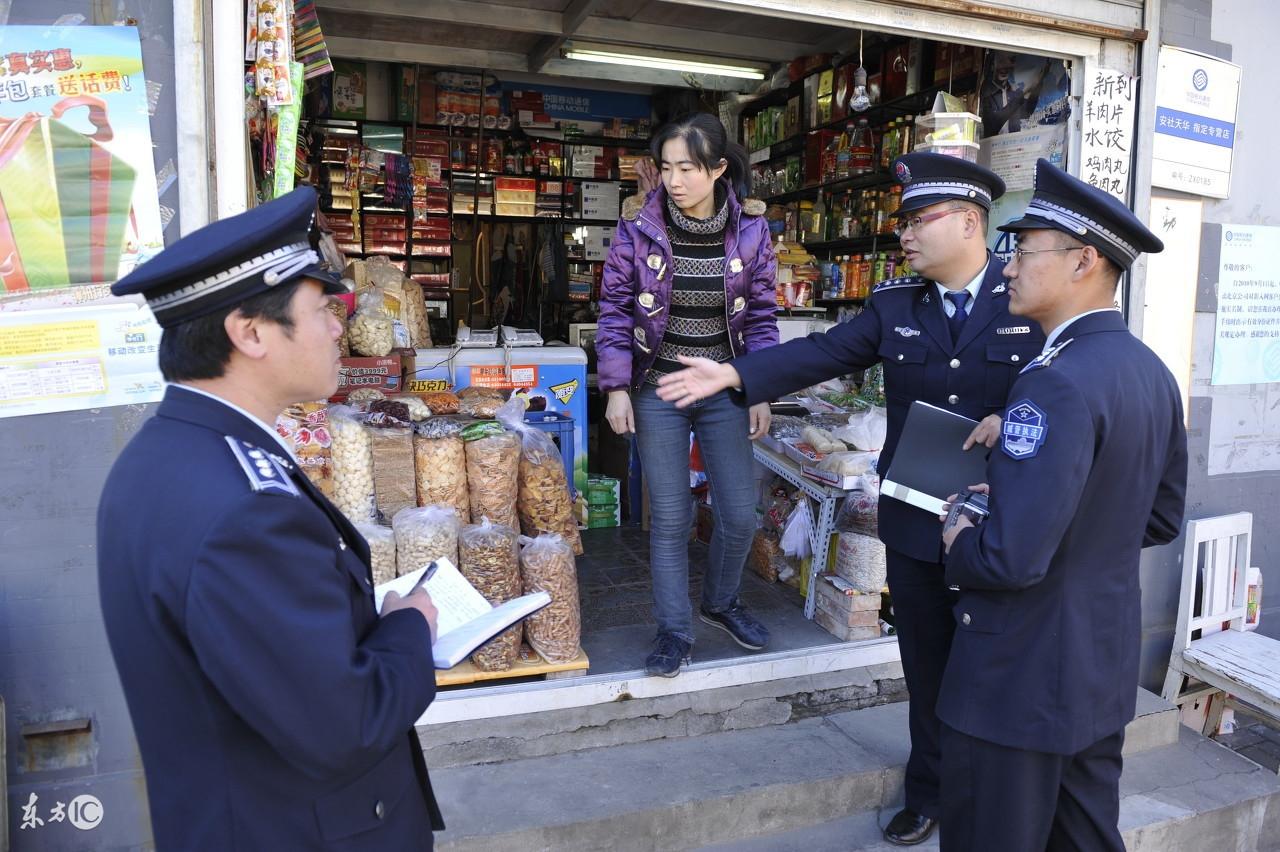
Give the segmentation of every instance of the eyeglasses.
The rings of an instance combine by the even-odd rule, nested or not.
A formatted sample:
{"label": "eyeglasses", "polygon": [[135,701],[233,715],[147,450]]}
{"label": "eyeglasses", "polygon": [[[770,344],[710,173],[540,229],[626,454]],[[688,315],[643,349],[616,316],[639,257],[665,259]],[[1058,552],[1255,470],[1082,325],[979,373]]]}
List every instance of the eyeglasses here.
{"label": "eyeglasses", "polygon": [[1013,259],[1019,262],[1025,259],[1025,256],[1038,253],[1052,252],[1071,251],[1083,249],[1084,245],[1075,247],[1065,247],[1035,250],[1028,250],[1018,247],[1013,250]]}
{"label": "eyeglasses", "polygon": [[904,219],[900,219],[893,229],[894,235],[901,237],[908,230],[917,230],[924,224],[958,212],[965,212],[965,208],[953,208],[938,212],[919,216],[914,216]]}

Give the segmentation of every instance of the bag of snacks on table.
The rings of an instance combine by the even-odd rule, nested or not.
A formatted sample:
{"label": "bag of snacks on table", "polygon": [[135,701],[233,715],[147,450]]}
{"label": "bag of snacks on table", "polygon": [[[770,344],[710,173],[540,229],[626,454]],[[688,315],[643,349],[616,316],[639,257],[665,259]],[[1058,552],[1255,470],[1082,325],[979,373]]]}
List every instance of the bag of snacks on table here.
{"label": "bag of snacks on table", "polygon": [[471,519],[465,446],[460,433],[464,424],[450,417],[433,417],[415,426],[414,445],[417,502],[419,506],[436,505],[452,505],[461,523],[469,523]]}
{"label": "bag of snacks on table", "polygon": [[410,573],[428,565],[439,559],[447,559],[455,566],[459,564],[458,551],[459,520],[452,506],[431,505],[424,507],[414,507],[403,509],[394,516],[392,523],[395,538],[397,562],[400,573]]}
{"label": "bag of snacks on table", "polygon": [[[492,606],[498,606],[521,595],[522,591],[517,551],[518,535],[511,527],[493,523],[487,518],[482,518],[481,524],[464,526],[459,534],[459,567],[462,574]],[[517,660],[523,629],[522,623],[516,623],[482,645],[471,656],[471,661],[480,671],[504,671],[510,669]]]}
{"label": "bag of snacks on table", "polygon": [[412,394],[403,394],[390,398],[394,401],[405,404],[409,418],[414,423],[418,423],[426,420],[432,416],[432,412],[420,396]]}
{"label": "bag of snacks on table", "polygon": [[493,419],[504,404],[503,398],[499,395],[495,396],[485,395],[472,395],[461,398],[460,413],[478,419]]}
{"label": "bag of snacks on table", "polygon": [[293,404],[277,417],[276,426],[278,433],[292,445],[299,467],[323,495],[332,499],[334,491],[332,449],[332,439],[329,428],[327,404],[323,402]]}
{"label": "bag of snacks on table", "polygon": [[521,536],[520,565],[523,594],[546,591],[551,596],[551,603],[525,619],[525,636],[530,646],[548,663],[568,663],[580,654],[581,612],[574,554],[569,546],[560,536],[547,534],[532,538]]}
{"label": "bag of snacks on table", "polygon": [[571,500],[562,455],[549,434],[524,421],[525,400],[514,396],[498,413],[498,420],[511,432],[520,437],[521,449],[519,468],[517,509],[522,531],[527,537],[546,533],[559,535],[577,556],[584,552]]}
{"label": "bag of snacks on table", "polygon": [[328,408],[328,415],[333,465],[333,503],[353,523],[369,522],[374,516],[374,489],[371,439],[363,424],[363,416],[350,406],[333,405]]}
{"label": "bag of snacks on table", "polygon": [[448,415],[458,413],[461,403],[460,399],[453,393],[446,391],[437,391],[423,394],[422,399],[434,415]]}
{"label": "bag of snacks on table", "polygon": [[461,433],[465,446],[470,503],[470,515],[472,519],[487,517],[495,523],[516,529],[518,525],[517,507],[520,454],[520,440],[494,421],[483,421],[466,426]]}
{"label": "bag of snacks on table", "polygon": [[397,575],[397,545],[395,536],[391,528],[371,523],[358,523],[354,526],[369,544],[373,582],[376,586],[394,579]]}
{"label": "bag of snacks on table", "polygon": [[356,313],[348,328],[351,349],[357,355],[369,357],[383,357],[389,355],[395,345],[395,335],[393,318],[385,307],[382,291],[375,289],[359,295]]}
{"label": "bag of snacks on table", "polygon": [[[414,460],[413,431],[410,423],[398,419],[383,412],[373,412],[366,419],[366,427],[370,436],[373,480],[376,509],[382,518],[390,519],[402,509],[417,506]],[[386,400],[386,405],[401,405]]]}

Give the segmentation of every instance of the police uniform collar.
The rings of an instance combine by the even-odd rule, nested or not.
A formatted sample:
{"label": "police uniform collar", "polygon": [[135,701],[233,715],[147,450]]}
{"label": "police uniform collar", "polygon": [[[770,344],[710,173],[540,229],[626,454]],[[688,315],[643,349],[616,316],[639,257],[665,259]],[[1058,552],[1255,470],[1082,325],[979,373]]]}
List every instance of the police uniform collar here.
{"label": "police uniform collar", "polygon": [[216,434],[234,438],[281,455],[284,460],[292,464],[291,452],[277,452],[283,450],[282,440],[274,430],[252,415],[214,395],[181,385],[170,384],[157,411],[157,416],[178,420],[208,429]]}
{"label": "police uniform collar", "polygon": [[925,284],[929,283],[927,279],[916,275],[904,276],[885,280],[873,288],[873,294],[892,289],[907,288],[917,288]]}
{"label": "police uniform collar", "polygon": [[1112,307],[1083,312],[1071,318],[1052,331],[1047,338],[1044,350],[1048,351],[1054,344],[1069,337],[1075,337],[1096,332],[1117,331],[1127,331],[1127,327],[1119,310]]}

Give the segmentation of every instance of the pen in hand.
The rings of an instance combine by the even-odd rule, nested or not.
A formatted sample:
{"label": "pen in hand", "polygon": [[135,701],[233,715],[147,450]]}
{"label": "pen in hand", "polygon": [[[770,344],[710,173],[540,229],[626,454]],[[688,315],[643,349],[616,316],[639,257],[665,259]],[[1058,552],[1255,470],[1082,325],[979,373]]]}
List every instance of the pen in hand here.
{"label": "pen in hand", "polygon": [[432,561],[428,567],[405,595],[407,597],[415,592],[431,579],[438,567],[437,562]]}

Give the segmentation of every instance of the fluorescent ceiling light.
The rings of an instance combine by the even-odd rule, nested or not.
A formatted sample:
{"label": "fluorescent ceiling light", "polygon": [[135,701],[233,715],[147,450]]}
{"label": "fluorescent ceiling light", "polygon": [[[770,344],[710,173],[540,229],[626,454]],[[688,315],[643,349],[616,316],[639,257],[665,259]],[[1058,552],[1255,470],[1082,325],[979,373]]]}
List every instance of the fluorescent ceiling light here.
{"label": "fluorescent ceiling light", "polygon": [[696,60],[688,60],[665,57],[623,53],[574,47],[564,51],[564,57],[568,59],[626,66],[706,74],[753,80],[763,80],[766,72],[756,67],[726,65]]}

